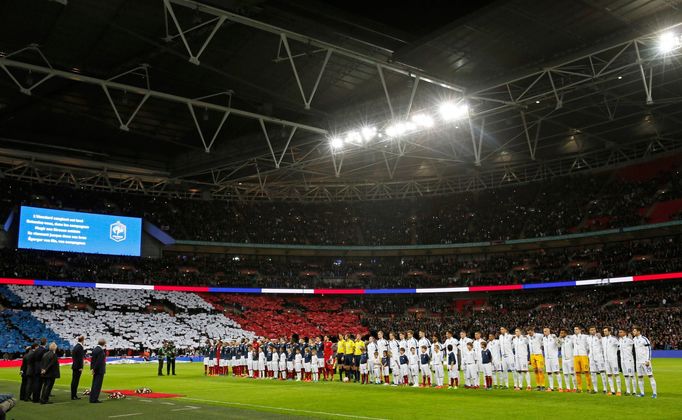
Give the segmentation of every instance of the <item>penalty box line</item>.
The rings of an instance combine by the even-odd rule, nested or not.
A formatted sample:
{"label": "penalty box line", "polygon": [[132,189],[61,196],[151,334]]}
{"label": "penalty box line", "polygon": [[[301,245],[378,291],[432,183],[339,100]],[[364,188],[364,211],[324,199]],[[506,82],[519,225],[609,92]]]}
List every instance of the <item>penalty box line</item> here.
{"label": "penalty box line", "polygon": [[371,420],[387,420],[382,418],[370,417],[337,413],[333,413],[318,411],[306,410],[289,408],[272,406],[236,402],[202,399],[186,397],[180,397],[180,399],[202,402],[220,404],[231,406],[236,406],[256,408],[275,410],[289,412],[311,414],[323,415],[337,417],[358,419]]}

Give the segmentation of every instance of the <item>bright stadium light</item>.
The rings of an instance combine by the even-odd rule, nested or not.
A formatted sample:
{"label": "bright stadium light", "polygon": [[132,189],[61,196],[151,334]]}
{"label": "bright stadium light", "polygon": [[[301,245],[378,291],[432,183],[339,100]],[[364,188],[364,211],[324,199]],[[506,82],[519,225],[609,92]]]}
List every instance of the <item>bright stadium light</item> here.
{"label": "bright stadium light", "polygon": [[468,117],[468,106],[465,104],[458,104],[451,102],[443,102],[439,108],[439,112],[442,118],[446,121],[453,121],[461,119]]}
{"label": "bright stadium light", "polygon": [[361,131],[362,139],[365,141],[369,141],[373,139],[377,134],[377,130],[376,127],[372,126],[366,126],[361,129]]}
{"label": "bright stadium light", "polygon": [[667,32],[662,34],[659,38],[658,45],[659,51],[664,54],[669,53],[676,49],[680,48],[680,36],[675,34],[671,32]]}
{"label": "bright stadium light", "polygon": [[346,134],[345,139],[345,143],[360,143],[362,139],[362,138],[361,134],[357,131],[351,131]]}
{"label": "bright stadium light", "polygon": [[413,115],[411,119],[413,123],[420,127],[426,128],[430,128],[434,126],[434,121],[432,117],[426,114],[421,113],[423,114],[417,114]]}
{"label": "bright stadium light", "polygon": [[401,135],[404,134],[405,130],[402,123],[396,123],[389,125],[385,130],[386,135],[390,137],[396,137]]}
{"label": "bright stadium light", "polygon": [[412,131],[416,128],[415,124],[411,122],[397,122],[388,126],[385,130],[386,135],[390,137],[399,137]]}
{"label": "bright stadium light", "polygon": [[337,150],[343,147],[343,140],[339,137],[334,137],[330,139],[330,145],[333,150]]}

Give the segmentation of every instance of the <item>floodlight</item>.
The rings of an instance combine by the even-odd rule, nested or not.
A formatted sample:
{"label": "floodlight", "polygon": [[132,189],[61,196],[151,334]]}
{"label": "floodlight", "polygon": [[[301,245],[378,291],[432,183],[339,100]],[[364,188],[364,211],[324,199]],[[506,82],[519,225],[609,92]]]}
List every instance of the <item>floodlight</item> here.
{"label": "floodlight", "polygon": [[369,141],[373,139],[376,135],[377,131],[376,127],[372,126],[366,126],[361,129],[361,131],[362,139],[365,141]]}
{"label": "floodlight", "polygon": [[660,52],[666,54],[664,53],[669,53],[674,50],[680,47],[680,40],[679,36],[671,32],[666,32],[659,37],[658,46]]}
{"label": "floodlight", "polygon": [[468,117],[468,106],[465,104],[458,104],[451,102],[445,102],[440,105],[439,110],[441,116],[444,120],[448,121],[452,121]]}
{"label": "floodlight", "polygon": [[345,141],[345,143],[359,143],[362,139],[362,137],[358,131],[351,131],[346,134]]}
{"label": "floodlight", "polygon": [[333,137],[332,139],[331,137],[330,144],[331,148],[335,150],[340,149],[342,146],[343,148],[343,140],[339,137]]}
{"label": "floodlight", "polygon": [[394,137],[402,135],[405,131],[403,126],[402,123],[396,123],[389,125],[385,130],[386,135],[390,137]]}
{"label": "floodlight", "polygon": [[429,128],[433,127],[434,123],[434,121],[432,117],[426,114],[414,114],[411,119],[413,123],[420,127]]}
{"label": "floodlight", "polygon": [[402,121],[400,122],[396,122],[388,126],[385,130],[385,134],[390,137],[398,137],[415,130],[417,127],[415,123],[408,121]]}

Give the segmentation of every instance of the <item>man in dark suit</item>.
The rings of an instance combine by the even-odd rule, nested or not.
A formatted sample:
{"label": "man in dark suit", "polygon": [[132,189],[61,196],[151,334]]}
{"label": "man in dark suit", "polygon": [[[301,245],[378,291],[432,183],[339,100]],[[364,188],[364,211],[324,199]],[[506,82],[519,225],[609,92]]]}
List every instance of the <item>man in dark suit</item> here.
{"label": "man in dark suit", "polygon": [[39,403],[41,395],[43,380],[41,376],[41,367],[42,359],[43,355],[47,352],[46,345],[47,341],[45,337],[40,339],[40,344],[34,351],[32,359],[33,373],[31,381],[32,393],[32,403]]}
{"label": "man in dark suit", "polygon": [[171,375],[171,370],[174,377],[176,375],[175,370],[175,360],[177,352],[173,341],[168,341],[166,347],[164,351],[166,357],[167,371],[167,375]]}
{"label": "man in dark suit", "polygon": [[157,351],[158,363],[158,376],[163,376],[163,367],[165,356],[165,350],[166,342],[164,339],[161,345]]}
{"label": "man in dark suit", "polygon": [[32,390],[31,386],[31,382],[33,374],[33,366],[32,361],[33,353],[38,344],[34,344],[31,346],[26,348],[26,352],[22,359],[22,363],[20,372],[21,374],[20,400],[25,401],[29,401],[31,397]]}
{"label": "man in dark suit", "polygon": [[81,399],[77,394],[80,378],[83,370],[84,362],[84,347],[83,349],[84,336],[79,336],[78,341],[72,350],[71,354],[73,362],[72,363],[71,400],[77,400]]}
{"label": "man in dark suit", "polygon": [[92,350],[91,367],[91,371],[93,378],[89,400],[90,403],[101,403],[98,398],[101,391],[104,376],[106,372],[106,356],[105,347],[106,341],[103,339],[98,339],[98,345]]}
{"label": "man in dark suit", "polygon": [[40,373],[43,380],[40,402],[42,404],[52,404],[49,400],[50,395],[56,379],[60,377],[60,371],[58,358],[56,354],[57,346],[53,341],[49,346],[49,350],[42,355]]}

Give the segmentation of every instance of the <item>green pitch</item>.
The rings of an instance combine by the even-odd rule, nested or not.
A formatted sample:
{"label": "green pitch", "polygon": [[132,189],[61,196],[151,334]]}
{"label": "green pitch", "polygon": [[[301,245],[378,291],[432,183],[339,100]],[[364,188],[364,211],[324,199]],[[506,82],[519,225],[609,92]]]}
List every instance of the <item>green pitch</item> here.
{"label": "green pitch", "polygon": [[[103,405],[88,404],[86,399],[71,402],[68,391],[71,375],[69,367],[62,367],[62,377],[56,384],[52,406],[21,402],[8,414],[8,419],[136,419],[247,419],[276,419],[299,416],[334,419],[354,418],[367,419],[433,418],[474,416],[478,414],[480,418],[533,419],[562,418],[675,419],[682,419],[682,359],[659,359],[653,361],[660,396],[655,400],[650,397],[649,384],[646,378],[647,397],[643,398],[582,394],[548,393],[532,391],[485,390],[441,390],[338,383],[302,383],[220,377],[204,377],[201,364],[178,364],[178,377],[156,377],[156,365],[111,365],[105,378],[104,389],[133,389],[145,386],[156,392],[185,394],[186,398],[168,399],[150,399],[128,398],[124,400],[107,400],[103,394]],[[17,369],[0,369],[0,393],[18,393],[19,378]],[[85,372],[81,381],[81,390],[90,386],[90,376]]]}

